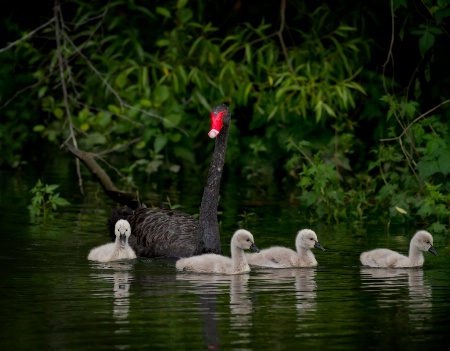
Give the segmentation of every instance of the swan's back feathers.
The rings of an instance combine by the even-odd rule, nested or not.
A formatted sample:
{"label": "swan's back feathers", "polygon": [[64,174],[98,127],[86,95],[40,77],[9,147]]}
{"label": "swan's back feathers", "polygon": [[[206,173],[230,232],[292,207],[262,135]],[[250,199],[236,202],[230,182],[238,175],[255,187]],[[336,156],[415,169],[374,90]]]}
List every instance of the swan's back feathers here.
{"label": "swan's back feathers", "polygon": [[206,254],[198,256],[183,258],[179,259],[176,263],[176,268],[179,270],[190,271],[194,271],[200,273],[208,273],[229,274],[233,262],[231,258],[215,254]]}
{"label": "swan's back feathers", "polygon": [[248,263],[253,266],[258,266],[272,268],[285,268],[292,267],[297,265],[298,257],[298,253],[288,248],[283,247],[279,246],[275,246],[267,249],[263,249],[258,253],[247,253],[246,255]]}
{"label": "swan's back feathers", "polygon": [[140,208],[127,217],[131,225],[132,233],[129,242],[133,249],[138,252],[139,256],[156,257],[188,257],[202,253],[197,248],[199,240],[199,224],[197,219],[183,212],[169,209],[162,209]]}
{"label": "swan's back feathers", "polygon": [[388,249],[375,249],[370,251],[364,252],[360,255],[360,260],[362,264],[367,266],[374,267],[405,267],[409,266],[408,261],[408,257],[392,250]]}

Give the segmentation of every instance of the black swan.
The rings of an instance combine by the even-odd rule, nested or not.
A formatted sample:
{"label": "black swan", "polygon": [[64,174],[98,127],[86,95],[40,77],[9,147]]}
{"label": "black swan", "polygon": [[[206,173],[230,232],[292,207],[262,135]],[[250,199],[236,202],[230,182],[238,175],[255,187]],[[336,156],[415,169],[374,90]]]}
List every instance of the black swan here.
{"label": "black swan", "polygon": [[91,250],[88,256],[88,260],[103,262],[107,262],[119,260],[124,259],[133,259],[137,257],[133,249],[129,246],[128,239],[131,233],[130,223],[125,220],[121,219],[116,222],[114,226],[115,230],[115,242],[96,247]]}
{"label": "black swan", "polygon": [[211,128],[208,134],[211,139],[217,137],[214,150],[201,203],[199,220],[179,210],[156,208],[144,208],[140,207],[134,210],[128,207],[113,210],[109,220],[111,238],[114,224],[120,218],[126,219],[131,223],[132,235],[128,241],[139,257],[187,257],[207,253],[221,254],[221,247],[217,213],[221,178],[225,159],[228,135],[231,119],[231,115],[227,106],[223,104],[217,104],[211,110]]}

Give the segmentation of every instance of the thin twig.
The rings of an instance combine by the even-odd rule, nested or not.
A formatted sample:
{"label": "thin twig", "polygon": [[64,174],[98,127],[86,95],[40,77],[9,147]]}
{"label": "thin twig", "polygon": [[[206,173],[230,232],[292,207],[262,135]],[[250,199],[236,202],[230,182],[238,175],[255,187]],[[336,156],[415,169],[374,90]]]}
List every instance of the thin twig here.
{"label": "thin twig", "polygon": [[127,142],[119,145],[113,148],[106,150],[93,154],[91,155],[94,157],[101,157],[110,153],[112,153],[120,150],[126,147],[139,142],[142,140],[142,137],[137,137],[139,138],[135,138],[130,141]]}
{"label": "thin twig", "polygon": [[[84,103],[72,97],[69,98],[73,101],[73,102],[79,106],[82,106],[94,111],[107,113],[111,113],[110,111],[103,109],[98,108]],[[145,127],[145,125],[143,123],[137,122],[133,120],[127,116],[119,113],[114,113],[114,114],[123,119],[139,127]]]}
{"label": "thin twig", "polygon": [[[32,89],[39,85],[44,79],[44,78],[43,78],[38,81],[26,87],[21,89],[18,91],[1,106],[0,105],[0,109],[2,109],[5,107],[21,94],[24,92],[29,89]],[[46,78],[48,77],[44,77]]]}
{"label": "thin twig", "polygon": [[65,39],[71,44],[74,49],[86,62],[91,69],[97,75],[107,88],[116,98],[120,105],[122,110],[124,110],[124,108],[128,108],[157,119],[158,119],[167,123],[173,127],[181,131],[183,134],[188,135],[188,133],[183,129],[175,125],[171,122],[165,118],[150,112],[135,107],[126,103],[95,67],[92,63],[81,51],[78,46],[76,46],[67,34],[63,33]]}
{"label": "thin twig", "polygon": [[[70,136],[75,147],[78,148],[77,141],[74,132],[72,118],[69,103],[67,88],[64,75],[64,60],[61,47],[61,24],[63,21],[60,5],[58,0],[55,0],[54,14],[55,24],[55,33],[57,52],[59,72],[60,72],[61,86],[63,92],[63,96],[64,104],[69,124],[69,128]],[[77,173],[79,182],[80,191],[84,196],[83,184],[80,167],[80,162],[77,157],[76,162]]]}
{"label": "thin twig", "polygon": [[42,29],[46,27],[52,23],[55,19],[56,18],[53,18],[51,19],[42,25],[36,28],[19,39],[9,44],[5,47],[1,49],[0,48],[0,53],[1,53],[8,50],[12,47],[20,43],[21,42],[26,40],[35,34]]}
{"label": "thin twig", "polygon": [[70,43],[73,48],[86,62],[91,69],[100,79],[107,88],[116,98],[120,105],[123,111],[125,105],[123,100],[119,95],[106,80],[93,64],[90,61],[81,51],[78,46],[73,43],[69,36],[64,33],[63,33],[65,40]]}
{"label": "thin twig", "polygon": [[277,33],[278,36],[280,41],[280,44],[282,48],[285,58],[287,64],[292,75],[296,74],[295,73],[291,62],[290,62],[288,53],[283,37],[283,33],[285,25],[285,18],[286,0],[281,0],[280,13],[280,17],[281,19],[280,23],[280,27]]}
{"label": "thin twig", "polygon": [[411,127],[421,119],[425,117],[429,114],[437,109],[442,106],[450,102],[450,99],[449,99],[442,102],[436,106],[419,116],[407,126],[399,136],[392,138],[380,139],[380,141],[392,141],[399,140]]}

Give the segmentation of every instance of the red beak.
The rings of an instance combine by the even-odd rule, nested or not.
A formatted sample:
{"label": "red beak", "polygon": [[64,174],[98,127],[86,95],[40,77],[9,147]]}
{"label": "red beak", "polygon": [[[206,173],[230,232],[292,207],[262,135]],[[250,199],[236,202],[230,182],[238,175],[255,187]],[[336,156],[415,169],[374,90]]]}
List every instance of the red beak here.
{"label": "red beak", "polygon": [[220,132],[223,126],[223,115],[227,112],[225,111],[221,111],[216,113],[212,112],[210,113],[211,115],[211,128],[208,134],[209,138],[215,138]]}

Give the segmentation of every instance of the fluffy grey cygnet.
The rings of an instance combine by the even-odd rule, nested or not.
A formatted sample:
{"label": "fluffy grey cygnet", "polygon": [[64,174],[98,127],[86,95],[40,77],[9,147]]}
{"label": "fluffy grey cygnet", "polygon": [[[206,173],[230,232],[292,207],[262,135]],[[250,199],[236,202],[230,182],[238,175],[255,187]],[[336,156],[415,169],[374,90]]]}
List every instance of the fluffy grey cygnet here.
{"label": "fluffy grey cygnet", "polygon": [[364,252],[360,255],[361,264],[372,267],[390,268],[396,268],[419,267],[423,265],[424,261],[423,251],[429,251],[434,255],[438,255],[433,245],[433,237],[428,231],[421,230],[414,235],[410,242],[409,257],[389,249],[375,249],[370,251]]}
{"label": "fluffy grey cygnet", "polygon": [[231,258],[215,254],[207,254],[179,259],[176,263],[176,268],[179,270],[203,273],[234,274],[244,273],[251,271],[245,256],[244,250],[249,249],[259,252],[259,248],[255,245],[253,236],[248,230],[240,229],[233,234],[231,241]]}
{"label": "fluffy grey cygnet", "polygon": [[124,259],[133,259],[137,257],[135,253],[128,243],[128,239],[131,233],[131,228],[129,222],[125,220],[118,220],[115,225],[115,242],[99,246],[91,250],[88,256],[88,260],[103,262],[107,262],[119,260]]}
{"label": "fluffy grey cygnet", "polygon": [[312,230],[308,229],[303,229],[298,232],[296,238],[296,251],[285,247],[275,246],[262,250],[258,253],[252,253],[246,255],[248,263],[252,266],[256,266],[272,268],[306,267],[313,267],[318,265],[314,255],[311,250],[313,248],[317,248],[323,251],[325,250],[321,244],[318,241],[316,233]]}

